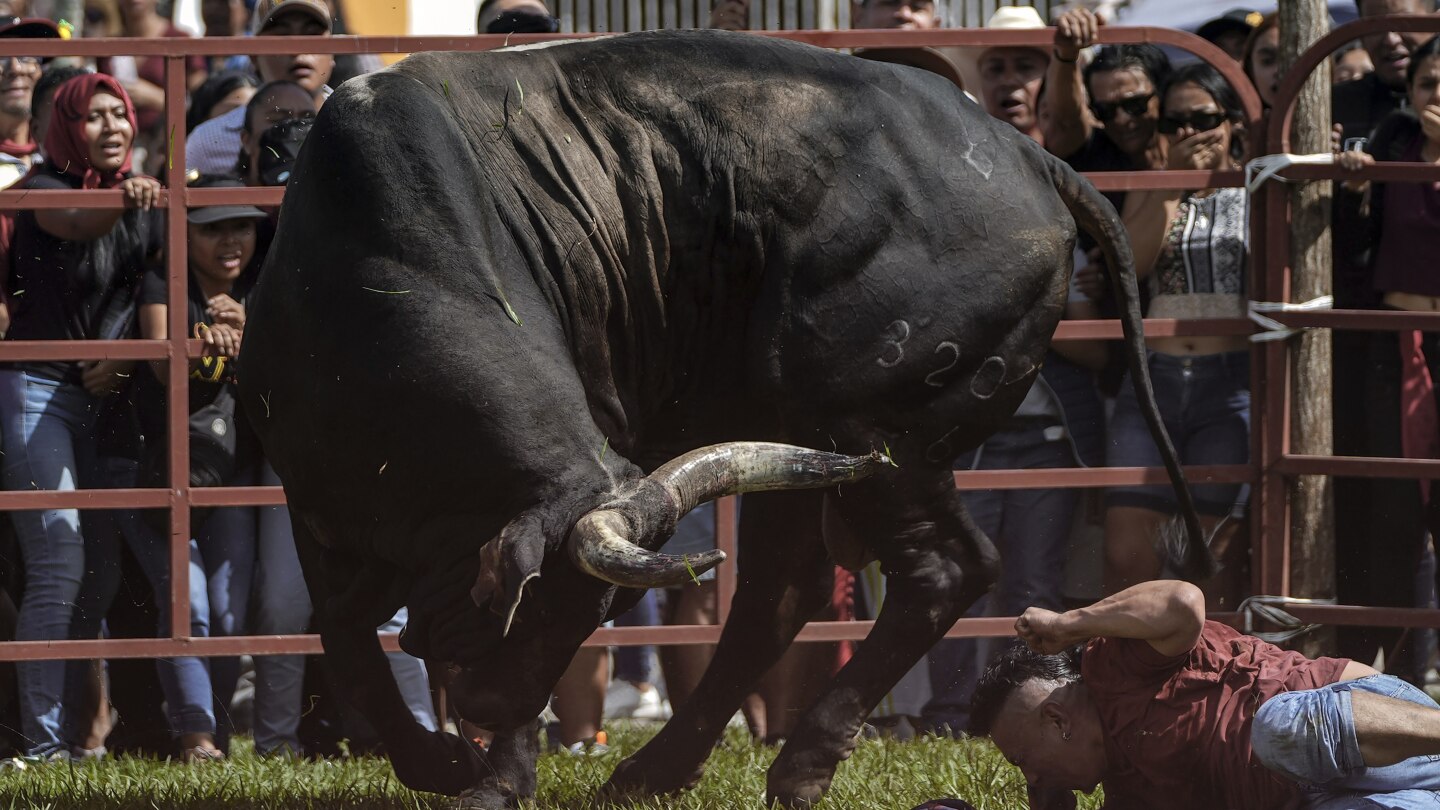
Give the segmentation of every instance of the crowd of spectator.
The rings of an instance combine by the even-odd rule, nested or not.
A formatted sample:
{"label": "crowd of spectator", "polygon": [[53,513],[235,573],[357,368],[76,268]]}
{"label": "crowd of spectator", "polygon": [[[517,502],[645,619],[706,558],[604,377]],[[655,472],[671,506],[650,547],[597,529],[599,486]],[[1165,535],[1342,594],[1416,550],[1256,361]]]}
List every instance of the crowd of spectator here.
{"label": "crowd of spectator", "polygon": [[[164,185],[215,188],[283,185],[312,120],[338,83],[378,65],[371,57],[296,54],[187,59],[186,178],[167,176],[162,58],[0,58],[0,188],[121,190],[125,208],[14,211],[0,218],[0,333],[7,340],[164,339],[169,321],[163,219],[155,204]],[[1058,15],[1047,47],[865,49],[856,55],[927,69],[956,84],[989,114],[1082,172],[1238,168],[1258,149],[1235,90],[1212,65],[1175,63],[1155,45],[1096,45],[1102,19],[1082,6]],[[61,759],[135,750],[204,763],[227,755],[241,660],[179,656],[142,669],[58,661],[17,663],[12,700],[0,693],[0,721],[17,753],[33,759]],[[168,363],[104,360],[0,363],[0,479],[10,491],[166,486]],[[0,630],[19,640],[85,639],[169,630],[170,559],[167,512],[53,509],[11,512],[0,524],[6,547]],[[967,492],[967,508],[1003,554],[1002,580],[970,615],[1014,615],[1035,604],[1050,609],[1167,574],[1157,538],[1178,508],[1167,486],[1120,486],[1106,490],[1044,489]],[[249,436],[231,388],[247,304],[279,213],[245,204],[190,209],[187,220],[188,322],[207,350],[188,370],[192,486],[280,484]],[[1009,424],[956,463],[972,470],[1161,466],[1116,345],[1100,340],[1055,343],[1034,387]],[[1251,273],[1248,196],[1240,188],[1109,192],[1129,235],[1149,317],[1182,320],[1243,317]],[[307,633],[312,613],[283,507],[195,509],[189,568],[191,636]],[[1334,57],[1336,148],[1348,169],[1383,161],[1440,162],[1440,55],[1435,38],[1391,32],[1368,37]],[[1433,184],[1353,182],[1341,189],[1334,232],[1338,305],[1440,311],[1440,284],[1425,273],[1427,247],[1440,241],[1440,192]],[[1440,452],[1440,425],[1433,385],[1440,363],[1435,333],[1336,334],[1335,378],[1367,381],[1335,387],[1337,453],[1435,458]],[[1433,540],[1440,509],[1417,480],[1356,480],[1336,486],[1342,602],[1425,606],[1435,600]],[[1163,419],[1185,465],[1244,464],[1250,448],[1250,353],[1244,336],[1151,338],[1148,361]],[[618,650],[583,649],[556,687],[552,741],[575,754],[604,751],[606,718],[662,719],[695,688],[712,650],[692,645]],[[358,751],[371,733],[331,699],[302,712],[326,689],[324,672],[301,656],[256,656],[249,726],[260,754],[324,754],[344,735]],[[914,727],[954,733],[965,728],[974,683],[997,642],[942,641],[919,672],[918,697],[889,702]],[[1224,574],[1209,586],[1211,607],[1232,608],[1248,593],[1247,486],[1203,483],[1193,493]],[[782,740],[807,701],[806,686],[843,663],[846,651],[826,645],[798,645],[745,706],[753,734]],[[206,28],[218,35],[327,36],[338,32],[338,10],[324,0],[206,3]],[[1279,83],[1279,18],[1239,8],[1199,30],[1243,68],[1268,111]],[[647,596],[619,625],[715,622],[718,588],[709,573],[695,585]],[[1105,259],[1082,234],[1064,317],[1087,320],[1116,315]],[[478,33],[559,31],[559,22],[541,0],[484,0],[475,23]],[[851,13],[856,28],[935,28],[942,22],[930,0],[860,0]],[[187,37],[158,11],[155,0],[129,0],[93,24],[107,34],[144,37]],[[839,571],[829,618],[865,616],[883,601],[883,582]],[[390,663],[407,703],[422,726],[438,726],[424,664],[397,652]],[[713,507],[683,520],[666,552],[694,554],[715,543]],[[1365,629],[1343,636],[1341,653],[1366,661],[1398,648],[1395,634]],[[1428,0],[1357,0],[1361,17],[1433,12]],[[1042,29],[1047,23],[1031,7],[1003,7],[988,22],[990,29]],[[0,37],[59,37],[69,31],[21,11]],[[751,16],[748,0],[718,0],[710,27],[744,30]],[[1423,678],[1430,654],[1413,643],[1406,676]],[[1098,549],[1088,571],[1075,548]],[[382,630],[404,626],[403,609]],[[123,722],[110,729],[112,704]]]}

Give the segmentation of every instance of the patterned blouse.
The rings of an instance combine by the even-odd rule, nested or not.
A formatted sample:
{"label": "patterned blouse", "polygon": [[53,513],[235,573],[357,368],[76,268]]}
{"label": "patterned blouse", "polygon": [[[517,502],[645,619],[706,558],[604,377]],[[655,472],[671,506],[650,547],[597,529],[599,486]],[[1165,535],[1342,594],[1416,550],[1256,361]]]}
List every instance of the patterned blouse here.
{"label": "patterned blouse", "polygon": [[1243,188],[1221,188],[1204,197],[1188,191],[1181,201],[1169,228],[1151,280],[1151,291],[1153,296],[1195,293],[1245,294],[1248,257],[1248,198]]}

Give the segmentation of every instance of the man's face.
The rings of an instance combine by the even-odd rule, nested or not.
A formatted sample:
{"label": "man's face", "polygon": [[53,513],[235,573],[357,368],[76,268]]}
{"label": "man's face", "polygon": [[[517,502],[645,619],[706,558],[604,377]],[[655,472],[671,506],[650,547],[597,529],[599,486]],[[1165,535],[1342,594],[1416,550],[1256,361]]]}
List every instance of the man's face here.
{"label": "man's face", "polygon": [[932,0],[869,0],[852,7],[852,29],[928,29],[941,27]]}
{"label": "man's face", "polygon": [[[1410,55],[1432,35],[1418,32],[1385,32],[1364,36],[1361,41],[1372,61],[1377,79],[1384,85],[1397,89],[1403,88]],[[1426,0],[1359,0],[1360,17],[1365,19],[1403,14],[1424,14],[1432,12]]]}
{"label": "man's face", "polygon": [[30,114],[32,95],[35,84],[41,74],[41,69],[38,59],[31,57],[2,57],[0,61],[0,114],[13,118],[29,118]]}
{"label": "man's face", "polygon": [[989,115],[1013,125],[1020,132],[1029,132],[1037,126],[1039,97],[1049,59],[1044,52],[1028,47],[995,47],[983,51],[978,61],[982,99]]}
{"label": "man's face", "polygon": [[[263,82],[287,79],[298,83],[314,94],[329,81],[334,65],[334,56],[326,54],[299,54],[258,56],[254,59]],[[328,36],[330,32],[322,23],[303,11],[294,11],[277,16],[258,36]]]}
{"label": "man's face", "polygon": [[[994,743],[1009,762],[1019,768],[1032,790],[1079,790],[1089,793],[1099,785],[1105,774],[1105,757],[1102,745],[1092,744],[1099,738],[1078,728],[1080,718],[1068,718],[1051,698],[1055,685],[1037,681],[1030,681],[1014,691],[997,717],[991,735]],[[1062,727],[1069,727],[1070,739],[1063,737]]]}
{"label": "man's face", "polygon": [[1160,100],[1153,84],[1144,71],[1138,67],[1126,67],[1116,70],[1095,72],[1090,76],[1089,89],[1092,100],[1092,107],[1104,128],[1105,135],[1125,154],[1133,156],[1141,155],[1154,144],[1160,111]]}

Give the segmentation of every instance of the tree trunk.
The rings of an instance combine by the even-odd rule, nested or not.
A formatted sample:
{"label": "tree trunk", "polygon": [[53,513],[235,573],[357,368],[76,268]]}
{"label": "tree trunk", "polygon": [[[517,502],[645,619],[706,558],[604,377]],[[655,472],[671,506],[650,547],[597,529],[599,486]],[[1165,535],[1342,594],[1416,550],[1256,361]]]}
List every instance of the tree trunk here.
{"label": "tree trunk", "polygon": [[[1333,509],[1329,476],[1299,476],[1290,482],[1291,594],[1298,597],[1327,598],[1335,595]],[[1291,339],[1291,453],[1332,455],[1331,360],[1331,331],[1318,328]],[[1292,301],[1301,302],[1331,293],[1331,182],[1320,181],[1298,184],[1291,190],[1291,233]],[[1331,151],[1330,64],[1326,59],[1312,74],[1297,99],[1289,150],[1298,155]],[[1282,0],[1280,8],[1281,64],[1288,68],[1304,50],[1328,31],[1329,21],[1325,0]],[[1302,639],[1302,649],[1309,654],[1321,654],[1333,648],[1333,632],[1315,632]]]}

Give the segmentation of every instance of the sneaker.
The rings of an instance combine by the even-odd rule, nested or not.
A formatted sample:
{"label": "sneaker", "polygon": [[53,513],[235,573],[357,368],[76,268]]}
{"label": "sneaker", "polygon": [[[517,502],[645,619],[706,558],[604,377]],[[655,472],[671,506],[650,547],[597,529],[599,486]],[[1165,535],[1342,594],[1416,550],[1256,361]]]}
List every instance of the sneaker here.
{"label": "sneaker", "polygon": [[585,740],[578,741],[565,749],[568,754],[574,756],[603,756],[609,752],[607,732],[603,731],[597,732],[596,736]]}
{"label": "sneaker", "polygon": [[0,763],[0,770],[25,770],[30,767],[61,763],[69,764],[76,760],[69,750],[61,749],[47,755],[36,755],[13,757]]}
{"label": "sneaker", "polygon": [[612,682],[607,692],[604,709],[604,718],[609,719],[629,719],[647,721],[661,721],[668,720],[672,713],[670,705],[660,694],[659,690],[653,687],[642,690],[627,681],[619,680]]}

